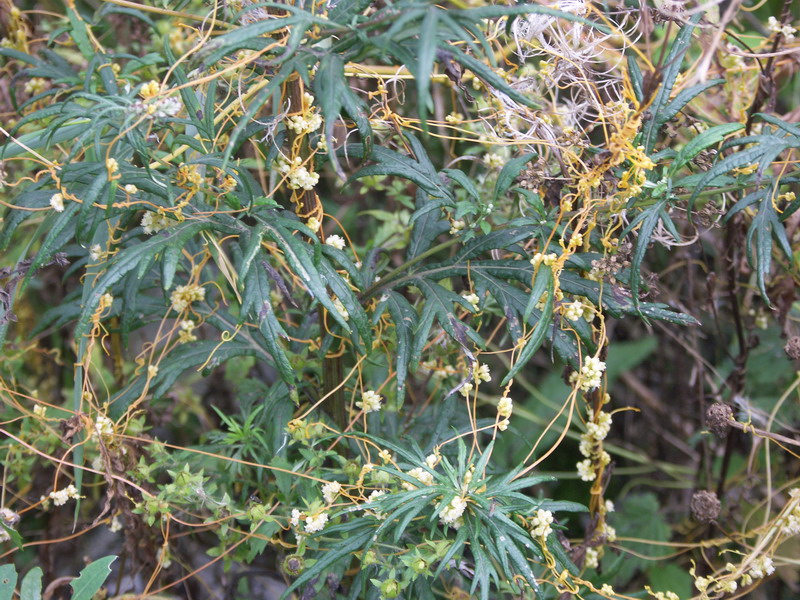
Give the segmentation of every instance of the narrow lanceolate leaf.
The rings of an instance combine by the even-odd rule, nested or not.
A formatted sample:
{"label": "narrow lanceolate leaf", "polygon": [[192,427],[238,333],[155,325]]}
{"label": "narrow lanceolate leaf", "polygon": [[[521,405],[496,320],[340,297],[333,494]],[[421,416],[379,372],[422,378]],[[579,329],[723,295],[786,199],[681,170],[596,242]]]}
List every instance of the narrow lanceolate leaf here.
{"label": "narrow lanceolate leaf", "polygon": [[[364,150],[362,158],[368,158],[372,151],[372,134],[368,116],[368,110],[365,104],[350,88],[344,72],[344,61],[340,56],[333,54],[327,54],[320,62],[313,84],[316,100],[322,109],[325,125],[324,135],[329,148],[334,148],[333,132],[343,109],[354,121],[360,132]],[[336,153],[331,153],[332,163],[339,177],[344,180],[346,176]]]}
{"label": "narrow lanceolate leaf", "polygon": [[86,291],[91,290],[83,304],[83,310],[75,331],[75,339],[80,340],[88,333],[91,326],[91,318],[99,303],[102,296],[115,284],[131,271],[148,265],[153,256],[173,246],[182,247],[193,237],[202,231],[211,227],[210,222],[196,221],[188,221],[173,226],[142,243],[130,246],[121,251],[110,261],[106,270],[97,280],[94,287],[85,286]]}
{"label": "narrow lanceolate leaf", "polygon": [[711,146],[718,144],[729,135],[744,128],[744,125],[740,123],[727,123],[710,128],[693,138],[681,149],[673,160],[669,170],[670,175],[674,175],[686,164],[702,151]]}
{"label": "narrow lanceolate leaf", "polygon": [[420,30],[417,53],[417,66],[415,74],[417,85],[419,114],[423,127],[427,130],[427,114],[430,101],[430,82],[437,49],[439,10],[436,6],[431,6],[424,17]]}
{"label": "narrow lanceolate leaf", "polygon": [[527,342],[518,355],[515,362],[504,379],[501,385],[506,385],[511,378],[524,366],[541,346],[545,339],[549,328],[554,326],[551,320],[553,312],[554,302],[554,283],[551,269],[543,266],[539,268],[542,275],[537,274],[537,280],[541,277],[543,282],[545,301],[540,318]]}
{"label": "narrow lanceolate leaf", "polygon": [[667,105],[677,78],[681,70],[683,58],[689,48],[692,32],[702,16],[703,12],[697,12],[692,17],[690,21],[683,26],[674,41],[662,72],[662,82],[658,92],[650,108],[651,118],[644,124],[643,139],[646,153],[651,153],[656,140],[658,131],[665,121],[661,120],[659,115]]}
{"label": "narrow lanceolate leaf", "polygon": [[395,325],[395,331],[397,348],[396,369],[396,391],[398,400],[403,399],[410,358],[412,337],[418,322],[418,317],[416,312],[409,302],[401,295],[393,291],[389,291],[385,301],[390,315]]}
{"label": "narrow lanceolate leaf", "polygon": [[527,164],[538,157],[538,153],[529,153],[513,159],[509,161],[504,165],[499,174],[495,185],[494,198],[495,202],[513,185],[516,179]]}
{"label": "narrow lanceolate leaf", "polygon": [[345,318],[341,315],[326,289],[325,283],[313,262],[313,258],[308,251],[307,244],[276,222],[268,221],[259,216],[259,220],[265,227],[265,231],[269,236],[281,249],[287,262],[294,274],[303,282],[310,294],[328,310],[330,316],[350,335],[351,327]]}

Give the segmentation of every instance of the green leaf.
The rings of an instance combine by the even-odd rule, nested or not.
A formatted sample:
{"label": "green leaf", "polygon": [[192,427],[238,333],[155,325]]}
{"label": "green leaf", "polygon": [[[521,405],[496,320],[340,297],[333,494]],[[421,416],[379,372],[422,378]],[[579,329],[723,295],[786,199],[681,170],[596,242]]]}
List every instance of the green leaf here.
{"label": "green leaf", "polygon": [[110,555],[95,561],[82,570],[78,578],[69,583],[73,590],[72,600],[91,600],[95,593],[99,591],[111,572],[110,565],[116,560],[116,556]]}
{"label": "green leaf", "polygon": [[430,81],[436,55],[438,31],[439,9],[432,5],[426,13],[420,29],[417,50],[417,62],[414,74],[417,85],[418,96],[417,103],[420,119],[423,129],[427,131],[427,116],[428,106],[431,101],[430,94]]}
{"label": "green leaf", "polygon": [[702,16],[703,12],[697,11],[681,29],[673,42],[670,52],[666,58],[662,72],[662,83],[650,109],[651,118],[645,124],[643,134],[645,153],[650,154],[655,143],[658,131],[665,121],[659,116],[667,105],[676,80],[680,72],[683,58],[689,48],[692,32]]}
{"label": "green leaf", "polygon": [[507,162],[501,170],[498,176],[494,192],[494,200],[496,203],[500,196],[504,194],[514,183],[519,174],[524,168],[527,163],[537,158],[538,154],[534,152],[517,157]]}
{"label": "green leaf", "polygon": [[9,564],[0,566],[0,600],[12,600],[15,590],[16,584],[18,577],[14,564]]}
{"label": "green leaf", "polygon": [[20,600],[41,600],[42,596],[42,582],[43,572],[40,567],[33,567],[25,576],[22,581],[20,591]]}
{"label": "green leaf", "polygon": [[682,167],[703,150],[720,142],[727,136],[744,128],[744,125],[740,123],[725,123],[711,128],[694,137],[686,144],[681,149],[673,160],[669,170],[669,175],[674,176],[678,171]]}
{"label": "green leaf", "polygon": [[[542,278],[544,290],[546,295],[545,304],[538,322],[535,327],[529,339],[518,355],[514,364],[509,371],[500,386],[503,386],[507,384],[509,380],[513,378],[541,346],[547,333],[548,328],[553,326],[551,319],[553,313],[554,301],[554,283],[551,269],[543,266],[539,271],[545,273]],[[538,273],[537,280],[540,276]]]}

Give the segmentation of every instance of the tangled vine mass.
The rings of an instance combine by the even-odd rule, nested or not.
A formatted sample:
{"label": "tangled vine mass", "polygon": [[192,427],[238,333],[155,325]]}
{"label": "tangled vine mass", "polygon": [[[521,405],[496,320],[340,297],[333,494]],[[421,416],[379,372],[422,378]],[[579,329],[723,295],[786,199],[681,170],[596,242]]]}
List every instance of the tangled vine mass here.
{"label": "tangled vine mass", "polygon": [[2,492],[0,496],[0,599],[390,598],[780,599],[798,598],[800,539],[800,304],[800,168],[800,6],[790,0],[570,0],[513,3],[496,0],[303,0],[276,2],[189,0],[0,0],[0,368]]}

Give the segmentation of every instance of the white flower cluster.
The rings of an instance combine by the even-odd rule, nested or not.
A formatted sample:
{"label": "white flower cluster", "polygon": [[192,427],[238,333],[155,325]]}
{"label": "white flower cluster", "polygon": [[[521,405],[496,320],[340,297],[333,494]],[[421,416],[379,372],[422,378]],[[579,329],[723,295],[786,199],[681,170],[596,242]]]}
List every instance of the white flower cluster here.
{"label": "white flower cluster", "polygon": [[484,156],[484,160],[490,169],[500,169],[505,165],[506,159],[502,156],[498,154],[494,153],[488,153]]}
{"label": "white flower cluster", "polygon": [[368,390],[362,394],[362,400],[356,403],[356,407],[362,408],[365,413],[370,413],[380,411],[382,407],[382,397],[374,391]]}
{"label": "white flower cluster", "polygon": [[[429,486],[433,484],[433,475],[428,471],[422,468],[418,467],[408,471],[408,475],[416,479],[425,485]],[[402,487],[407,490],[413,490],[418,488],[410,483],[404,481],[402,483]]]}
{"label": "white flower cluster", "polygon": [[105,254],[102,248],[99,244],[95,244],[91,246],[89,254],[92,261],[95,262],[99,261]]}
{"label": "white flower cluster", "polygon": [[509,419],[513,411],[513,402],[510,397],[504,396],[498,401],[497,410],[498,416],[500,420],[497,426],[500,431],[505,431],[508,427],[510,423]]}
{"label": "white flower cluster", "polygon": [[596,357],[589,357],[584,360],[580,372],[573,372],[570,378],[570,384],[578,383],[581,389],[585,392],[589,392],[600,387],[602,380],[602,375],[605,370],[606,366],[605,362],[601,361]]}
{"label": "white flower cluster", "polygon": [[593,481],[596,476],[594,465],[596,461],[602,466],[609,464],[611,460],[610,455],[598,444],[607,437],[612,421],[611,414],[600,411],[592,422],[587,423],[587,432],[581,435],[581,441],[579,447],[580,453],[586,458],[575,465],[582,481]]}
{"label": "white flower cluster", "polygon": [[[13,529],[20,520],[20,514],[4,507],[0,509],[0,519],[7,528]],[[0,527],[0,543],[10,540],[10,534],[4,529]]]}
{"label": "white flower cluster", "polygon": [[205,296],[205,289],[199,285],[193,284],[179,286],[171,293],[170,298],[172,308],[179,313],[187,309],[192,303],[204,300]]}
{"label": "white flower cluster", "polygon": [[451,223],[451,227],[449,231],[450,235],[455,235],[461,231],[465,229],[466,225],[463,220],[456,220]]}
{"label": "white flower cluster", "polygon": [[131,112],[135,115],[139,116],[146,115],[153,118],[163,118],[176,117],[183,107],[181,100],[176,97],[162,97],[149,102],[139,101],[134,102],[131,106]]}
{"label": "white flower cluster", "polygon": [[321,531],[325,526],[328,520],[328,514],[322,510],[313,515],[306,515],[297,509],[293,509],[291,513],[290,524],[295,527],[299,526],[300,519],[304,517],[305,523],[304,528],[306,532],[312,534]]}
{"label": "white flower cluster", "polygon": [[588,547],[585,552],[584,567],[590,569],[594,569],[598,568],[600,555],[598,548]]}
{"label": "white flower cluster", "polygon": [[[790,536],[800,535],[800,505],[796,501],[794,507],[784,518],[781,527],[782,534],[783,533]],[[800,488],[795,488],[789,491],[790,498],[797,499],[800,495]]]}
{"label": "white flower cluster", "polygon": [[324,499],[327,504],[333,503],[336,498],[341,490],[341,483],[334,481],[325,483],[322,487],[322,494]]}
{"label": "white flower cluster", "polygon": [[326,238],[325,243],[330,246],[339,250],[343,250],[346,244],[345,239],[338,235],[331,235]]}
{"label": "white flower cluster", "polygon": [[320,229],[322,224],[320,220],[316,217],[312,216],[307,220],[306,225],[312,232],[317,233]]}
{"label": "white flower cluster", "polygon": [[774,565],[772,559],[768,556],[761,556],[753,562],[747,574],[742,579],[742,586],[748,585],[755,579],[760,579],[772,575],[775,571]]}
{"label": "white flower cluster", "polygon": [[651,595],[654,600],[680,600],[679,596],[675,593],[671,591],[663,591],[655,592],[651,591],[649,587],[645,587]]}
{"label": "white flower cluster", "polygon": [[64,205],[63,194],[58,193],[51,195],[50,201],[50,205],[55,211],[60,213],[64,211]]}
{"label": "white flower cluster", "polygon": [[782,33],[785,39],[788,41],[794,40],[797,29],[788,24],[783,24],[773,16],[768,17],[767,29],[771,32],[776,33]]}
{"label": "white flower cluster", "polygon": [[544,264],[546,266],[552,266],[556,261],[558,257],[555,253],[544,254],[538,251],[530,260],[531,265],[537,268],[540,264]]}
{"label": "white flower cluster", "polygon": [[453,528],[458,529],[463,524],[463,520],[462,516],[466,508],[467,504],[466,499],[457,495],[439,514],[440,522]]}
{"label": "white flower cluster", "polygon": [[185,343],[191,342],[197,340],[197,336],[193,333],[196,326],[195,321],[188,319],[186,320],[181,320],[179,324],[180,329],[179,334],[179,343]]}
{"label": "white flower cluster", "polygon": [[490,382],[492,380],[491,373],[487,364],[480,364],[476,362],[473,366],[473,375],[476,381]]}
{"label": "white flower cluster", "polygon": [[292,130],[298,135],[303,135],[311,133],[319,129],[322,124],[322,118],[319,113],[313,112],[305,116],[301,115],[297,115],[289,117],[286,122],[286,127]]}
{"label": "white flower cluster", "polygon": [[341,301],[338,297],[333,297],[332,301],[337,312],[345,321],[349,320],[349,313]]}
{"label": "white flower cluster", "polygon": [[[373,502],[387,493],[385,490],[376,489],[371,492],[367,498],[367,502],[369,503]],[[386,518],[386,515],[376,509],[372,509],[370,513],[378,519],[382,520]]]}
{"label": "white flower cluster", "polygon": [[92,433],[92,438],[107,439],[113,436],[114,432],[114,422],[109,418],[103,415],[99,415],[95,421]]}
{"label": "white flower cluster", "polygon": [[73,484],[69,484],[66,488],[56,491],[50,493],[48,497],[42,497],[41,501],[52,500],[55,506],[62,506],[70,499],[74,499],[81,498]]}
{"label": "white flower cluster", "polygon": [[479,309],[480,298],[476,294],[472,293],[466,293],[462,294],[462,298],[469,304],[470,304],[473,310],[476,311]]}
{"label": "white flower cluster", "polygon": [[531,535],[538,538],[547,537],[552,531],[551,525],[554,521],[552,512],[542,509],[538,509],[536,513],[531,520]]}
{"label": "white flower cluster", "polygon": [[141,225],[145,234],[151,235],[163,230],[170,226],[173,222],[164,214],[160,212],[152,212],[148,211],[142,216]]}
{"label": "white flower cluster", "polygon": [[306,532],[312,534],[321,531],[325,526],[328,520],[328,514],[324,512],[320,512],[314,515],[306,517],[305,526],[304,528]]}
{"label": "white flower cluster", "polygon": [[579,300],[575,300],[573,303],[568,304],[563,307],[563,314],[565,318],[571,321],[575,322],[582,318],[584,311],[583,303]]}
{"label": "white flower cluster", "polygon": [[313,189],[319,180],[319,173],[309,172],[307,168],[302,165],[302,157],[295,157],[290,164],[284,159],[279,160],[278,171],[287,177],[287,184],[289,188],[294,190],[301,189],[308,191]]}

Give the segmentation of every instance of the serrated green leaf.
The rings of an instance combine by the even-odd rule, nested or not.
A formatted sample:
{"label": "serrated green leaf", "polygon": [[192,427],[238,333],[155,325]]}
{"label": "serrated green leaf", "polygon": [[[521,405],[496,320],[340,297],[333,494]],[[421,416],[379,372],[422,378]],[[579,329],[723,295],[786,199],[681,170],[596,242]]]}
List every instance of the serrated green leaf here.
{"label": "serrated green leaf", "polygon": [[111,555],[94,561],[80,572],[80,576],[69,583],[73,590],[72,600],[91,600],[95,593],[97,593],[105,582],[111,572],[110,565],[116,560],[116,556]]}

